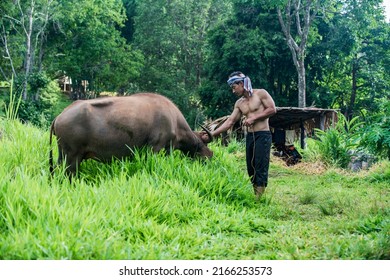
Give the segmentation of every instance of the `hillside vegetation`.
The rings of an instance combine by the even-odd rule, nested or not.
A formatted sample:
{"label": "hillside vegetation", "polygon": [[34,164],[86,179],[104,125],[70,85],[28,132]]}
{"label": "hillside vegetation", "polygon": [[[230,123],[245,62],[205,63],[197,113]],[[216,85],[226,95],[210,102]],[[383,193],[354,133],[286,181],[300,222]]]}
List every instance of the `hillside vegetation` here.
{"label": "hillside vegetation", "polygon": [[0,121],[0,259],[254,259],[390,259],[390,213],[389,202],[390,164],[387,160],[374,165],[370,170],[357,173],[351,173],[332,168],[326,168],[321,164],[304,162],[294,167],[288,167],[274,157],[271,163],[269,188],[260,202],[255,202],[251,185],[246,173],[242,143],[234,142],[226,148],[212,142],[211,148],[215,153],[213,160],[204,162],[190,159],[177,152],[167,156],[162,153],[155,155],[146,150],[137,152],[134,159],[106,164],[89,161],[82,164],[79,176],[70,184],[63,174],[63,167],[58,168],[53,178],[49,179],[48,157],[49,151],[49,133],[30,125],[24,125],[17,121]]}

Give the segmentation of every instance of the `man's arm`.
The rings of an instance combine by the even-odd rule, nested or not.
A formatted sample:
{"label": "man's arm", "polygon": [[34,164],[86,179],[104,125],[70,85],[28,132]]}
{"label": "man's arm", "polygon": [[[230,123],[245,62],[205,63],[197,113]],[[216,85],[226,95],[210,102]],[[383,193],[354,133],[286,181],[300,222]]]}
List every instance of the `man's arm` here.
{"label": "man's arm", "polygon": [[229,129],[239,120],[240,120],[242,114],[237,105],[237,103],[232,113],[229,117],[220,127],[215,130],[211,132],[212,136],[217,136],[223,132],[227,131]]}

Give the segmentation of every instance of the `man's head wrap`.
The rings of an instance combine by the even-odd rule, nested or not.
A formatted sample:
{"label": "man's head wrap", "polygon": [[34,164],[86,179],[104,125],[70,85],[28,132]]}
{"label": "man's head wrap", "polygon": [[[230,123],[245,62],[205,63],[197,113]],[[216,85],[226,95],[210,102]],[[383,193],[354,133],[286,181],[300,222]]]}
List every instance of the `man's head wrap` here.
{"label": "man's head wrap", "polygon": [[249,92],[249,96],[251,96],[253,95],[253,91],[250,78],[241,73],[233,76],[229,78],[227,82],[229,86],[232,86],[234,84],[242,81],[244,85],[244,89],[248,92]]}

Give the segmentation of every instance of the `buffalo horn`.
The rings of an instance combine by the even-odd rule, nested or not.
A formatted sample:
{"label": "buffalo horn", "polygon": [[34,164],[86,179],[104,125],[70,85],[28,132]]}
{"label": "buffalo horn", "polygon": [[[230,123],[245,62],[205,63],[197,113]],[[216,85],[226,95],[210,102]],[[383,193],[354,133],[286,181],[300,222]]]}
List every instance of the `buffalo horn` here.
{"label": "buffalo horn", "polygon": [[199,126],[207,133],[211,143],[212,140],[213,142],[213,137],[211,133],[207,128],[202,125]]}

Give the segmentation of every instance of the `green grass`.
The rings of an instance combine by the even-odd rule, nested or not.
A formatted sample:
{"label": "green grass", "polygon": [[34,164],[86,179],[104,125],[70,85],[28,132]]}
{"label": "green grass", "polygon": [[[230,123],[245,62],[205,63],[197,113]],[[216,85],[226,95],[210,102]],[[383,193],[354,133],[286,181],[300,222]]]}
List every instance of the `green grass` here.
{"label": "green grass", "polygon": [[0,259],[203,259],[390,259],[389,185],[390,181],[390,162],[382,162],[366,172],[350,173],[336,169],[329,169],[323,172],[311,172],[298,167],[287,167],[275,158],[271,162],[269,189],[259,203],[254,200],[253,191],[246,173],[243,145],[236,142],[226,149],[215,143],[211,146],[216,155],[211,161],[203,162],[189,159],[177,151],[167,156],[162,153],[155,155],[145,151],[137,153],[134,159],[106,164],[89,161],[82,163],[79,176],[71,183],[65,178],[63,167],[58,169],[53,179],[49,180],[48,161],[48,132],[14,121],[0,120],[0,219]]}

